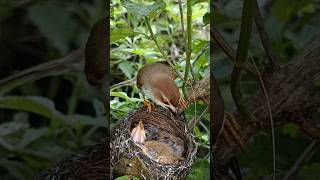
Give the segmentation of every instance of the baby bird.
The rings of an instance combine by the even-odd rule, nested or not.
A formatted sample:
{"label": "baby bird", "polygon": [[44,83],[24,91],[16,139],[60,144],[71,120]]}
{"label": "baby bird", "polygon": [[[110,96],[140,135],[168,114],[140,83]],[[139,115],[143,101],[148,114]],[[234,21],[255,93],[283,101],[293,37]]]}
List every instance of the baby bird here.
{"label": "baby bird", "polygon": [[144,143],[146,138],[146,134],[143,123],[141,122],[143,121],[139,121],[139,123],[136,127],[132,129],[131,133],[131,137],[134,142],[139,144],[143,144]]}

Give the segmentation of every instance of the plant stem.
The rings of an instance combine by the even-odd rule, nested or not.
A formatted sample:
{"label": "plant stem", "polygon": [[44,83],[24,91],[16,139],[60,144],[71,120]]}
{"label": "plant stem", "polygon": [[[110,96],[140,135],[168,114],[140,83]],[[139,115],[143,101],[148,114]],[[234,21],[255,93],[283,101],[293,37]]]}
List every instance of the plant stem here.
{"label": "plant stem", "polygon": [[163,56],[170,66],[175,72],[179,77],[179,78],[183,79],[182,75],[177,71],[176,71],[174,66],[172,62],[171,62],[167,56],[163,51],[159,45],[157,40],[153,32],[150,24],[149,19],[146,15],[145,18],[145,19],[148,29],[150,32],[152,40],[154,41],[160,52]]}
{"label": "plant stem", "polygon": [[185,90],[185,86],[187,82],[188,78],[188,75],[190,67],[190,63],[192,48],[192,15],[191,0],[187,0],[187,41],[186,58],[186,65],[185,70],[184,79],[182,87],[183,93],[186,99],[187,97],[187,95]]}
{"label": "plant stem", "polygon": [[240,114],[245,118],[243,119],[249,120],[253,119],[252,115],[249,112],[245,106],[243,101],[242,98],[240,86],[241,74],[243,68],[247,61],[248,50],[252,28],[254,16],[254,0],[245,0],[244,2],[242,14],[242,21],[240,34],[239,43],[237,51],[237,55],[235,60],[233,69],[231,77],[231,91],[233,98],[238,110],[242,113]]}
{"label": "plant stem", "polygon": [[183,39],[185,37],[184,33],[185,33],[184,25],[183,12],[182,4],[181,0],[178,0],[179,4],[180,18],[182,31],[183,33],[182,32],[183,35]]}

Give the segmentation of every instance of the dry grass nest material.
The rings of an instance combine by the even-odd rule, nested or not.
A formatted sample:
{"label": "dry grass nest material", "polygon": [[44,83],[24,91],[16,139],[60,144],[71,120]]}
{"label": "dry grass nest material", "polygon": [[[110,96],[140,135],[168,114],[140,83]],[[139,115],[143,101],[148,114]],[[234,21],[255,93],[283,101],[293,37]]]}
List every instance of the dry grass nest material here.
{"label": "dry grass nest material", "polygon": [[[125,175],[131,175],[139,177],[142,179],[184,179],[190,170],[194,162],[195,155],[197,150],[195,142],[192,134],[187,127],[186,122],[183,116],[172,112],[159,106],[155,106],[152,112],[148,112],[146,108],[142,107],[128,114],[129,115],[115,125],[111,133],[111,166],[114,177]],[[147,135],[147,139],[144,146],[150,148],[155,145],[161,147],[162,151],[160,152],[149,151],[149,153],[139,145],[132,141],[130,134],[132,129],[139,123],[139,120],[143,122]],[[167,146],[174,150],[175,154],[173,157],[171,153],[164,153]]]}

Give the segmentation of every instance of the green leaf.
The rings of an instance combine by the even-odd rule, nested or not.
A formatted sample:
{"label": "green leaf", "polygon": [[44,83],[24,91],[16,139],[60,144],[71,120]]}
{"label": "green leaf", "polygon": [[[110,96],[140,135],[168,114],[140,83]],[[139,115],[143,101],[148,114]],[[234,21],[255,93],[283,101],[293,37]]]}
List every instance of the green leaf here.
{"label": "green leaf", "polygon": [[156,2],[151,5],[138,4],[133,2],[129,0],[121,0],[122,5],[126,8],[128,12],[133,14],[138,17],[141,17],[150,15],[152,13],[156,12],[160,10],[163,10],[166,6],[166,5],[163,0],[156,1]]}
{"label": "green leaf", "polygon": [[144,34],[142,33],[134,32],[134,31],[130,29],[125,28],[123,29],[115,29],[111,31],[110,36],[110,44],[114,43],[114,42],[118,41],[127,37],[134,36],[140,34]]}
{"label": "green leaf", "polygon": [[314,84],[316,87],[320,87],[320,80],[316,80],[315,82],[314,80]]}
{"label": "green leaf", "polygon": [[10,161],[1,159],[3,160],[0,160],[0,166],[4,168],[8,171],[9,171],[11,175],[13,175],[16,179],[20,180],[33,179],[34,173],[30,167],[26,164],[15,160],[10,160]]}
{"label": "green leaf", "polygon": [[[105,117],[97,118],[93,118],[89,116],[81,115],[71,115],[67,116],[56,110],[53,102],[47,98],[35,96],[7,96],[5,97],[0,97],[0,108],[16,110],[24,111],[34,113],[53,120],[51,122],[53,127],[60,128],[63,124],[63,123],[67,124],[72,125],[78,124],[95,126],[102,127],[106,127]],[[135,98],[126,97],[131,101]]]}
{"label": "green leaf", "polygon": [[139,180],[139,178],[132,176],[122,176],[115,179],[116,180],[129,180],[129,178],[133,180]]}
{"label": "green leaf", "polygon": [[287,123],[289,124],[285,124],[283,127],[283,128],[282,132],[286,135],[288,135],[292,137],[293,138],[297,136],[299,129],[297,125],[293,123]]}
{"label": "green leaf", "polygon": [[98,99],[94,99],[93,102],[93,106],[95,110],[97,118],[98,117],[102,117],[106,112],[103,102],[99,101]]}
{"label": "green leaf", "polygon": [[128,101],[138,102],[141,100],[137,98],[132,98],[128,97],[128,95],[124,92],[111,92],[110,95],[111,96],[119,97],[124,99]]}
{"label": "green leaf", "polygon": [[52,42],[54,46],[61,54],[65,54],[70,50],[68,45],[73,36],[75,32],[77,27],[76,22],[72,19],[72,15],[68,9],[64,6],[60,6],[56,3],[50,2],[40,3],[34,5],[30,7],[28,12],[31,21],[38,27],[41,32],[48,40]]}
{"label": "green leaf", "polygon": [[73,125],[79,124],[83,125],[87,125],[101,127],[106,127],[106,119],[105,117],[101,117],[95,118],[89,116],[76,114],[77,115],[73,115],[65,116],[62,118],[64,119],[66,124]]}
{"label": "green leaf", "polygon": [[188,175],[186,179],[189,180],[209,180],[210,178],[210,163],[205,159],[198,161],[194,166],[191,171],[189,175]]}
{"label": "green leaf", "polygon": [[307,165],[303,167],[302,168],[299,173],[298,176],[299,177],[304,179],[313,180],[318,180],[319,178],[320,164],[318,163],[312,163],[314,164]]}
{"label": "green leaf", "polygon": [[48,132],[48,128],[41,128],[37,129],[31,128],[30,129],[26,129],[26,131],[23,136],[19,144],[18,145],[19,148],[22,148],[33,142],[41,137],[46,133]]}
{"label": "green leaf", "polygon": [[29,124],[27,120],[23,120],[25,121],[11,121],[3,123],[0,126],[0,137],[7,136],[7,135],[15,133],[21,130],[29,128]]}
{"label": "green leaf", "polygon": [[56,111],[55,108],[54,103],[50,100],[46,98],[37,96],[8,96],[4,97],[0,97],[0,108],[16,110],[25,111],[37,114],[46,117],[50,119],[53,118],[54,115]]}
{"label": "green leaf", "polygon": [[203,21],[204,25],[210,24],[210,13],[206,13],[203,17]]}
{"label": "green leaf", "polygon": [[281,22],[285,23],[294,15],[305,7],[307,7],[311,0],[277,0],[272,7],[271,13]]}
{"label": "green leaf", "polygon": [[134,71],[133,64],[133,63],[126,61],[124,61],[120,63],[119,66],[119,67],[124,74],[125,74],[127,78],[131,79],[135,70]]}

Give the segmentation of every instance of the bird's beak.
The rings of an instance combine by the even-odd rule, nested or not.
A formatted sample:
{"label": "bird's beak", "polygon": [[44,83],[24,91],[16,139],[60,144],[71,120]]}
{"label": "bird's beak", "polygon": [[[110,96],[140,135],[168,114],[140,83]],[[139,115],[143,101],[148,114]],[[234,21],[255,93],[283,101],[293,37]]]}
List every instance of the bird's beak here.
{"label": "bird's beak", "polygon": [[142,122],[143,121],[139,121],[138,127],[139,126],[141,130],[144,130],[144,126]]}

